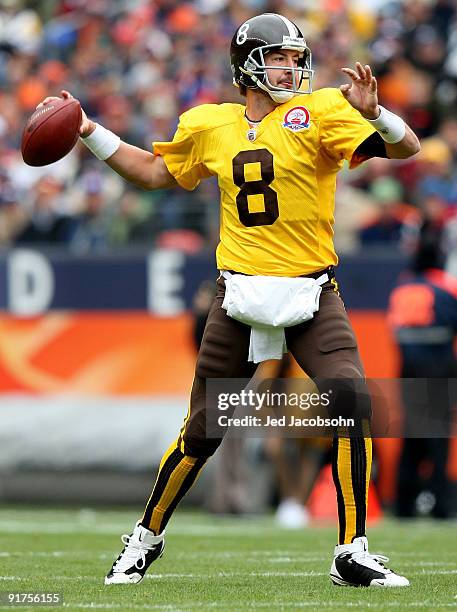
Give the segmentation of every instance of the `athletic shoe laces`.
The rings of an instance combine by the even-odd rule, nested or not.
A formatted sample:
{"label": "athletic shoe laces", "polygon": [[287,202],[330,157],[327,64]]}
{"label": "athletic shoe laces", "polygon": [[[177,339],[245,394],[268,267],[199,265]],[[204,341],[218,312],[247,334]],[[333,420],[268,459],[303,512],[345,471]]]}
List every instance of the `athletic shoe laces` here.
{"label": "athletic shoe laces", "polygon": [[385,567],[384,564],[389,562],[389,557],[383,555],[377,554],[372,554],[367,551],[360,551],[352,554],[352,558],[359,563],[376,571],[384,573],[391,573],[391,570]]}
{"label": "athletic shoe laces", "polygon": [[126,547],[124,551],[114,565],[113,569],[117,572],[122,572],[132,567],[133,566],[140,570],[144,568],[146,564],[146,552],[154,549],[156,545],[151,545],[149,546],[145,543],[138,540],[134,539],[128,534],[121,535],[121,540]]}

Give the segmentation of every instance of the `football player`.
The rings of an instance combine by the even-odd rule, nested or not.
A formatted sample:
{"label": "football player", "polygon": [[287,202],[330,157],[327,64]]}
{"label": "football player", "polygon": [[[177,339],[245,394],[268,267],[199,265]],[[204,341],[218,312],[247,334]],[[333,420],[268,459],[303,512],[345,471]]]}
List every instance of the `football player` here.
{"label": "football player", "polygon": [[[354,68],[341,68],[350,81],[341,87],[312,91],[313,70],[310,51],[299,28],[282,15],[267,13],[248,19],[236,30],[231,45],[231,62],[234,82],[246,104],[201,105],[183,113],[172,142],[154,142],[153,154],[120,141],[119,137],[84,116],[80,133],[85,146],[124,178],[145,189],[161,189],[178,184],[191,191],[206,177],[217,176],[221,194],[221,229],[216,261],[219,269],[253,276],[318,277],[327,274],[327,281],[322,288],[319,309],[312,320],[286,329],[287,348],[310,378],[363,379],[364,375],[356,341],[337,287],[334,270],[338,260],[333,245],[334,199],[337,174],[346,159],[352,168],[374,156],[398,159],[414,155],[421,148],[418,139],[402,119],[379,105],[376,80],[369,66],[356,63]],[[229,317],[222,307],[226,282],[221,274],[198,356],[188,413],[180,433],[162,458],[157,479],[144,513],[129,536],[122,536],[124,547],[105,579],[105,585],[140,583],[149,565],[163,553],[165,528],[175,508],[197,478],[208,458],[214,453],[221,440],[206,438],[205,413],[216,408],[205,404],[206,379],[252,376],[253,364],[248,362],[250,327]],[[368,487],[371,465],[371,440],[367,435],[334,438],[333,447],[333,472],[339,511],[339,535],[330,574],[333,582],[340,585],[399,587],[409,585],[408,580],[385,567],[386,558],[369,553],[365,529]]]}

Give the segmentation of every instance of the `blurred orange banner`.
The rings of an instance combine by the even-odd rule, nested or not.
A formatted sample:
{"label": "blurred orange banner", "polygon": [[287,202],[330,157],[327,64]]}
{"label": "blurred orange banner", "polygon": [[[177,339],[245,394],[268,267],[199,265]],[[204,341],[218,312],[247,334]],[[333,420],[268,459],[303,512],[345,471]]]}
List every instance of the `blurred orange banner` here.
{"label": "blurred orange banner", "polygon": [[[133,395],[162,394],[187,394],[192,383],[195,355],[191,333],[191,315],[185,314],[170,318],[153,317],[145,313],[132,312],[114,313],[109,312],[85,313],[53,312],[40,317],[24,319],[5,315],[0,317],[0,392],[61,393]],[[393,377],[397,375],[395,349],[386,324],[384,313],[357,311],[350,314],[358,340],[367,375],[373,377]]]}
{"label": "blurred orange banner", "polygon": [[158,318],[142,313],[125,313],[120,314],[104,313],[52,313],[32,319],[20,319],[8,316],[0,316],[0,392],[60,393],[134,395],[187,393],[192,382],[195,353],[192,343],[190,317],[186,315],[170,318]]}

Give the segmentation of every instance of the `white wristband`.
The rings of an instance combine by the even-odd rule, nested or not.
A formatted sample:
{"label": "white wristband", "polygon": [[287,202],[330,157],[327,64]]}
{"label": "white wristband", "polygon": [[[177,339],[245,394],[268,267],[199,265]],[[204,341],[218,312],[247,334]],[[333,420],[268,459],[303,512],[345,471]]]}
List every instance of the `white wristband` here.
{"label": "white wristband", "polygon": [[404,137],[406,133],[406,128],[405,123],[402,118],[381,106],[379,104],[380,114],[378,118],[374,120],[367,119],[372,126],[376,129],[385,142],[392,144],[395,144],[401,141]]}
{"label": "white wristband", "polygon": [[105,160],[112,156],[116,152],[120,145],[120,137],[98,124],[96,124],[96,129],[89,135],[80,139],[88,149],[100,160]]}

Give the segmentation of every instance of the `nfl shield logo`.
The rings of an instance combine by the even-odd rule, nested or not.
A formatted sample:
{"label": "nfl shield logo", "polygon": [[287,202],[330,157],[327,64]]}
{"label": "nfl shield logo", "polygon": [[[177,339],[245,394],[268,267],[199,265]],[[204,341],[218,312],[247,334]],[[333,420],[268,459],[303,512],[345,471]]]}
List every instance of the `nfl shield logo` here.
{"label": "nfl shield logo", "polygon": [[294,132],[298,132],[303,130],[309,128],[310,122],[310,113],[305,107],[301,106],[291,108],[286,114],[285,113],[283,127],[288,129]]}

